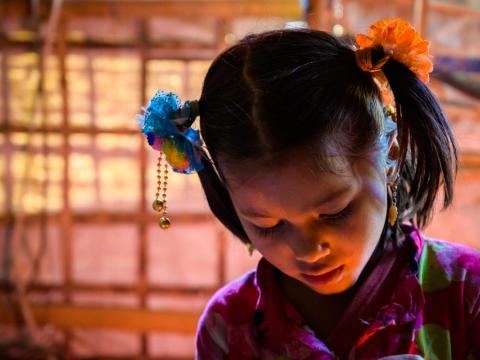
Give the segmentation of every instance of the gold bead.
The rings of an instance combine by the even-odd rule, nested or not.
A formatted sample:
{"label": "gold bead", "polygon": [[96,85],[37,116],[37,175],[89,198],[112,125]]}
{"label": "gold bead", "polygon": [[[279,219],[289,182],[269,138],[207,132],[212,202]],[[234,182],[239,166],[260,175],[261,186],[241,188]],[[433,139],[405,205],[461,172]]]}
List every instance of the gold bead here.
{"label": "gold bead", "polygon": [[163,201],[156,199],[158,200],[154,200],[152,204],[152,208],[156,211],[160,212],[161,211],[164,209],[165,205]]}
{"label": "gold bead", "polygon": [[160,218],[159,222],[159,226],[163,229],[168,229],[170,225],[170,220],[166,217],[164,216]]}

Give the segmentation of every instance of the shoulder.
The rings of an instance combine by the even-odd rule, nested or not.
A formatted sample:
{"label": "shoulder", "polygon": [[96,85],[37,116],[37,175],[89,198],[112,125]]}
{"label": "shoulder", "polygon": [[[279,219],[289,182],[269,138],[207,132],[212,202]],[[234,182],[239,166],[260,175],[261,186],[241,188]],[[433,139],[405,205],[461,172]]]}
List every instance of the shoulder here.
{"label": "shoulder", "polygon": [[424,241],[419,267],[419,279],[421,283],[423,291],[429,293],[435,293],[446,292],[458,295],[464,298],[467,313],[471,314],[480,311],[480,251],[476,249],[456,243],[427,237],[423,237]]}
{"label": "shoulder", "polygon": [[255,307],[259,295],[259,291],[256,282],[256,270],[251,270],[237,279],[227,284],[215,292],[215,293],[209,301],[202,316],[203,317],[207,316],[209,313],[214,312],[221,314],[230,321],[234,321],[233,317],[247,309]]}
{"label": "shoulder", "polygon": [[480,354],[480,291],[480,251],[470,247],[447,241],[423,237],[423,243],[419,266],[418,278],[421,285],[425,301],[423,313],[424,325],[421,329],[421,335],[418,340],[428,351],[433,351],[430,342],[435,340],[438,344],[450,344],[447,351],[452,351],[453,358],[466,358],[466,354]]}
{"label": "shoulder", "polygon": [[420,263],[421,268],[425,271],[438,271],[445,272],[450,279],[454,280],[459,277],[457,280],[462,280],[467,274],[480,276],[480,250],[475,249],[461,244],[446,241],[423,236],[424,241]]}
{"label": "shoulder", "polygon": [[239,278],[222,287],[212,296],[200,318],[197,330],[196,341],[197,351],[198,355],[215,353],[222,354],[228,353],[228,336],[229,328],[233,326],[252,321],[255,308],[259,295],[259,291],[256,282],[256,270],[252,270]]}

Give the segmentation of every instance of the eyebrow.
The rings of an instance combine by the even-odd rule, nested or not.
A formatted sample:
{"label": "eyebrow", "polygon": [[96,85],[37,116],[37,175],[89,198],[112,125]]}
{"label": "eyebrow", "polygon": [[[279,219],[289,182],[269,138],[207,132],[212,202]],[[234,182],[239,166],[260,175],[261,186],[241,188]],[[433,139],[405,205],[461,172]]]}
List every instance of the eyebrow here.
{"label": "eyebrow", "polygon": [[[325,197],[305,207],[303,210],[306,211],[317,208],[336,199],[341,197],[345,194],[349,192],[352,186],[345,186],[347,187],[340,188],[333,192],[331,192]],[[247,208],[243,211],[240,211],[241,214],[248,217],[266,218],[271,217],[267,214],[263,213],[251,208]]]}

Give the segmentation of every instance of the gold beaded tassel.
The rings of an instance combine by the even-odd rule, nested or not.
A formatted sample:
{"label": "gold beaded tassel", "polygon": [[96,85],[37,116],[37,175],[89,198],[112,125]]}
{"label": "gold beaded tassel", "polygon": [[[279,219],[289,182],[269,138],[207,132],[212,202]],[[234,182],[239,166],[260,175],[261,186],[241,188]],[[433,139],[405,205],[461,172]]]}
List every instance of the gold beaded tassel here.
{"label": "gold beaded tassel", "polygon": [[[164,153],[160,152],[157,163],[157,186],[156,197],[153,202],[152,206],[154,210],[162,213],[162,216],[159,221],[159,226],[163,229],[168,229],[170,225],[170,221],[167,215],[167,204],[166,195],[168,175],[168,165],[165,160],[163,175],[163,183],[162,180],[162,164]],[[162,200],[159,199],[160,193],[162,191]]]}

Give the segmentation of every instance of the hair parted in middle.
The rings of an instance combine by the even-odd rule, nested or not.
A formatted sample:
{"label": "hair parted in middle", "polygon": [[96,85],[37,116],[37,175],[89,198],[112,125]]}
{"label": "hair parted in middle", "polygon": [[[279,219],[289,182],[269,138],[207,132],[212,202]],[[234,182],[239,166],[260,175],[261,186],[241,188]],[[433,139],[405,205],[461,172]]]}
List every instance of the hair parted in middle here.
{"label": "hair parted in middle", "polygon": [[[308,29],[282,29],[247,36],[220,54],[212,63],[205,78],[199,104],[201,133],[214,166],[204,159],[204,170],[198,173],[212,212],[231,232],[247,244],[248,238],[237,216],[229,196],[225,174],[219,162],[230,164],[252,161],[281,166],[286,161],[293,161],[287,156],[295,149],[303,149],[315,158],[321,171],[339,172],[335,160],[339,158],[352,162],[377,150],[384,150],[386,160],[388,135],[397,126],[400,151],[398,165],[400,180],[398,185],[397,204],[399,211],[399,222],[408,218],[420,227],[427,224],[431,216],[438,190],[443,186],[443,206],[449,206],[453,198],[453,188],[457,166],[457,151],[455,141],[446,119],[437,101],[427,86],[408,67],[390,58],[382,67],[394,94],[398,111],[396,125],[384,114],[380,91],[369,73],[362,71],[357,64],[352,43],[347,39],[339,39],[326,32]],[[372,51],[372,61],[384,57],[383,49],[379,48]]]}

